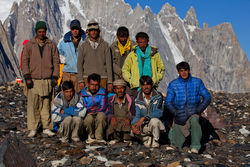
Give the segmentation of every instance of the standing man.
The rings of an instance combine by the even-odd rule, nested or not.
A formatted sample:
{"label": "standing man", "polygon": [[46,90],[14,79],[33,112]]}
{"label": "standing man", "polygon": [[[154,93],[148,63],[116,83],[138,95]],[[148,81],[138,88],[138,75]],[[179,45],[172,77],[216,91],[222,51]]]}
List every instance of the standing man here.
{"label": "standing man", "polygon": [[79,142],[80,140],[80,134],[82,134],[83,130],[83,122],[82,118],[84,118],[86,113],[86,109],[83,104],[83,102],[79,95],[75,92],[74,87],[72,81],[65,81],[62,85],[62,91],[58,93],[54,100],[54,103],[52,107],[52,118],[54,125],[54,129],[58,132],[61,137],[60,140],[64,143],[69,141],[69,139],[70,139],[75,142]]}
{"label": "standing man", "polygon": [[[209,104],[211,100],[210,94],[204,85],[201,79],[197,78],[191,76],[190,71],[190,65],[186,62],[180,62],[176,67],[179,74],[178,78],[170,82],[168,87],[167,96],[165,102],[166,108],[167,106],[168,111],[172,113],[174,117],[174,121],[173,126],[169,133],[169,137],[171,144],[181,148],[185,142],[185,138],[191,133],[191,152],[198,153],[201,146],[200,142],[202,135],[201,127],[199,123],[199,119],[200,115]],[[202,102],[200,99],[202,96]]]}
{"label": "standing man", "polygon": [[87,80],[87,78],[90,74],[95,73],[99,74],[101,77],[100,85],[105,89],[107,89],[110,93],[112,90],[112,68],[111,55],[109,47],[109,44],[101,37],[100,33],[100,29],[99,25],[95,20],[91,20],[88,24],[87,29],[87,38],[84,42],[80,44],[79,49],[79,54],[77,64],[78,76],[78,80],[80,89],[83,89]]}
{"label": "standing man", "polygon": [[134,101],[131,97],[131,96],[125,93],[126,91],[126,87],[127,83],[123,80],[119,79],[114,81],[113,85],[114,87],[115,95],[109,99],[109,108],[108,121],[109,125],[108,130],[108,138],[111,138],[110,144],[114,144],[120,141],[130,141],[131,139],[130,135],[131,127],[131,122],[135,114],[134,110],[135,106],[134,105]]}
{"label": "standing man", "polygon": [[58,46],[58,49],[60,57],[60,63],[63,64],[64,64],[63,69],[62,81],[72,81],[74,85],[74,90],[77,92],[79,92],[78,87],[77,68],[78,51],[78,47],[80,43],[82,43],[86,36],[85,32],[81,29],[81,25],[79,20],[75,19],[76,20],[72,20],[70,24],[70,31],[66,33],[61,41]]}
{"label": "standing man", "polygon": [[55,44],[51,40],[46,37],[46,33],[47,27],[45,21],[37,21],[35,29],[37,35],[27,43],[24,48],[23,53],[22,71],[25,79],[26,85],[28,89],[27,96],[27,116],[28,130],[31,130],[27,137],[34,137],[37,133],[38,124],[41,118],[43,129],[43,133],[53,137],[54,133],[51,131],[52,127],[51,115],[50,112],[52,91],[53,87],[57,85],[57,81],[59,73],[59,58],[57,48]]}
{"label": "standing man", "polygon": [[130,40],[129,35],[129,31],[127,27],[126,27],[123,26],[118,28],[116,36],[117,37],[117,41],[114,42],[110,47],[112,56],[113,68],[114,80],[121,79],[122,77],[122,67],[127,56],[131,51],[133,46],[137,44],[135,42]]}
{"label": "standing man", "polygon": [[[85,143],[91,143],[95,141],[105,143],[104,138],[104,130],[107,124],[106,121],[106,116],[108,113],[108,101],[105,90],[101,87],[100,88],[100,83],[101,79],[100,75],[94,73],[90,75],[89,74],[87,81],[87,86],[83,89],[81,91],[80,95],[83,101],[84,105],[87,109],[87,115],[84,120],[84,126],[85,126],[88,133],[88,138]],[[96,140],[93,139],[95,138]]]}
{"label": "standing man", "polygon": [[131,123],[132,125],[132,129],[133,135],[141,140],[146,147],[153,147],[155,148],[160,146],[158,142],[158,141],[160,137],[160,133],[165,131],[165,128],[163,124],[159,119],[162,116],[163,112],[163,98],[161,94],[156,91],[153,87],[153,80],[148,76],[144,76],[140,77],[141,91],[139,91],[135,101],[136,111],[136,115]]}
{"label": "standing man", "polygon": [[130,88],[132,89],[134,93],[132,94],[136,94],[137,90],[139,91],[141,88],[139,81],[141,76],[146,75],[151,77],[155,86],[157,86],[159,82],[163,78],[165,69],[163,62],[156,48],[148,44],[149,40],[149,36],[144,32],[138,32],[136,36],[136,40],[138,45],[127,57],[122,68],[122,75],[125,81],[126,81],[130,84]]}

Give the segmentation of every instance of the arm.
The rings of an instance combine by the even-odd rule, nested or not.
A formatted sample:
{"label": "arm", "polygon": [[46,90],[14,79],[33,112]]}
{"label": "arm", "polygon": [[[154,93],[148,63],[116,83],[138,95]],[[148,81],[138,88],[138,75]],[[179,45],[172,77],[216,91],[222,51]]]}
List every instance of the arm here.
{"label": "arm", "polygon": [[63,41],[62,39],[58,45],[59,59],[60,57],[60,64],[65,64],[66,62],[66,57],[65,53],[63,49]]}
{"label": "arm", "polygon": [[130,83],[129,80],[130,82],[131,76],[131,71],[132,57],[131,59],[132,51],[127,57],[124,62],[122,69],[122,74],[123,78],[125,81]]}
{"label": "arm", "polygon": [[60,96],[60,94],[58,94],[54,100],[54,102],[52,106],[51,115],[52,121],[55,122],[60,123],[66,116],[66,115],[61,113],[61,112],[63,109],[63,102]]}
{"label": "arm", "polygon": [[150,113],[149,117],[152,118],[158,118],[162,117],[163,113],[163,99],[162,95],[159,95],[159,98],[153,103],[157,103],[155,104],[151,104],[156,106],[152,106],[153,111],[151,112]]}
{"label": "arm", "polygon": [[167,94],[167,96],[165,100],[165,106],[170,113],[175,116],[177,113],[177,111],[173,104],[174,102],[175,96],[175,92],[171,83],[170,83],[168,87]]}
{"label": "arm", "polygon": [[79,102],[77,103],[75,108],[74,109],[74,114],[72,115],[77,116],[84,118],[86,114],[87,108],[84,107],[83,101],[81,97],[79,98]]}
{"label": "arm", "polygon": [[139,106],[137,105],[135,105],[135,110],[136,112],[134,117],[131,123],[132,125],[137,123],[140,119],[142,116],[141,115],[141,111],[139,110],[141,110]]}
{"label": "arm", "polygon": [[81,43],[78,48],[78,54],[77,67],[78,77],[78,81],[79,83],[84,82],[83,77],[83,72],[84,68],[83,70],[84,58],[84,54],[83,45],[82,47],[83,43]]}
{"label": "arm", "polygon": [[201,103],[199,105],[197,109],[199,113],[203,112],[210,103],[211,101],[211,96],[210,94],[204,85],[205,84],[201,81],[203,80],[200,80],[200,86],[199,95],[203,97],[203,99]]}
{"label": "arm", "polygon": [[30,67],[29,69],[30,56],[29,43],[31,42],[29,42],[24,46],[23,50],[22,65],[22,72],[24,76],[26,75],[30,75]]}
{"label": "arm", "polygon": [[52,51],[53,61],[53,66],[54,70],[53,68],[53,74],[52,75],[53,77],[57,77],[58,79],[59,73],[59,57],[57,48],[55,44],[53,43]]}
{"label": "arm", "polygon": [[106,68],[107,70],[108,80],[108,84],[111,84],[113,82],[112,71],[112,65],[111,54],[110,49],[108,45],[108,43],[105,51]]}
{"label": "arm", "polygon": [[159,53],[157,53],[157,76],[158,74],[157,78],[160,80],[158,81],[162,80],[163,76],[164,78],[165,67],[163,62]]}

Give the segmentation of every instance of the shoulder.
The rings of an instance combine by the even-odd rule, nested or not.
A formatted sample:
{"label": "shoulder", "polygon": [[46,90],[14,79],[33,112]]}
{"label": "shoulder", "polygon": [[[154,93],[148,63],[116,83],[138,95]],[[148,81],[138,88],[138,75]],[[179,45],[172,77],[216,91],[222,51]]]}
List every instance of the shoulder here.
{"label": "shoulder", "polygon": [[117,42],[116,40],[115,42],[113,42],[110,46],[110,48],[114,49],[112,48],[117,48],[118,47]]}

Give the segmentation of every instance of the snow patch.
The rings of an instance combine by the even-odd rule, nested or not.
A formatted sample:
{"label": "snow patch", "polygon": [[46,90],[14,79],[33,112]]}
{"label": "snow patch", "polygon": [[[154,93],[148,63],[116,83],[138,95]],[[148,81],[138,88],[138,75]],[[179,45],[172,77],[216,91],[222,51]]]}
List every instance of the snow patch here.
{"label": "snow patch", "polygon": [[174,30],[173,29],[172,25],[169,23],[168,22],[168,27],[169,25],[168,30],[170,31]]}
{"label": "snow patch", "polygon": [[196,28],[196,26],[188,25],[188,30],[189,28],[190,32],[193,32]]}
{"label": "snow patch", "polygon": [[[189,35],[184,25],[185,24],[182,24],[183,28],[184,31],[188,40],[188,44],[191,52],[192,52],[193,55],[197,55],[196,54],[194,50],[191,45]],[[199,60],[201,59],[197,56],[195,57]]]}
{"label": "snow patch", "polygon": [[56,160],[52,161],[51,162],[52,167],[63,166],[65,162],[70,158],[68,157],[64,157],[60,160]]}
{"label": "snow patch", "polygon": [[175,64],[177,64],[183,61],[184,61],[184,59],[181,52],[179,50],[175,44],[172,40],[168,31],[166,27],[165,29],[165,27],[161,21],[162,20],[158,17],[160,16],[157,16],[157,19],[159,23],[161,30],[164,36],[164,37],[169,45],[169,47],[172,53],[174,58]]}
{"label": "snow patch", "polygon": [[69,29],[67,25],[67,21],[70,20],[71,22],[72,18],[72,15],[70,13],[69,2],[68,0],[64,0],[61,6],[60,7],[60,11],[63,11],[64,20],[63,29],[64,35]]}

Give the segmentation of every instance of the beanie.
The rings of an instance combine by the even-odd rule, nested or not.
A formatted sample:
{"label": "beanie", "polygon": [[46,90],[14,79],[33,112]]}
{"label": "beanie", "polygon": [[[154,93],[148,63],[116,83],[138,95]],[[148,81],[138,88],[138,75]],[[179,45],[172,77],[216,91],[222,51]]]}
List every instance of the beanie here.
{"label": "beanie", "polygon": [[80,21],[76,19],[74,20],[72,20],[70,24],[70,28],[76,27],[80,29],[81,27]]}
{"label": "beanie", "polygon": [[47,30],[47,27],[45,22],[43,21],[39,21],[36,23],[35,30],[36,31],[40,29],[44,29]]}

